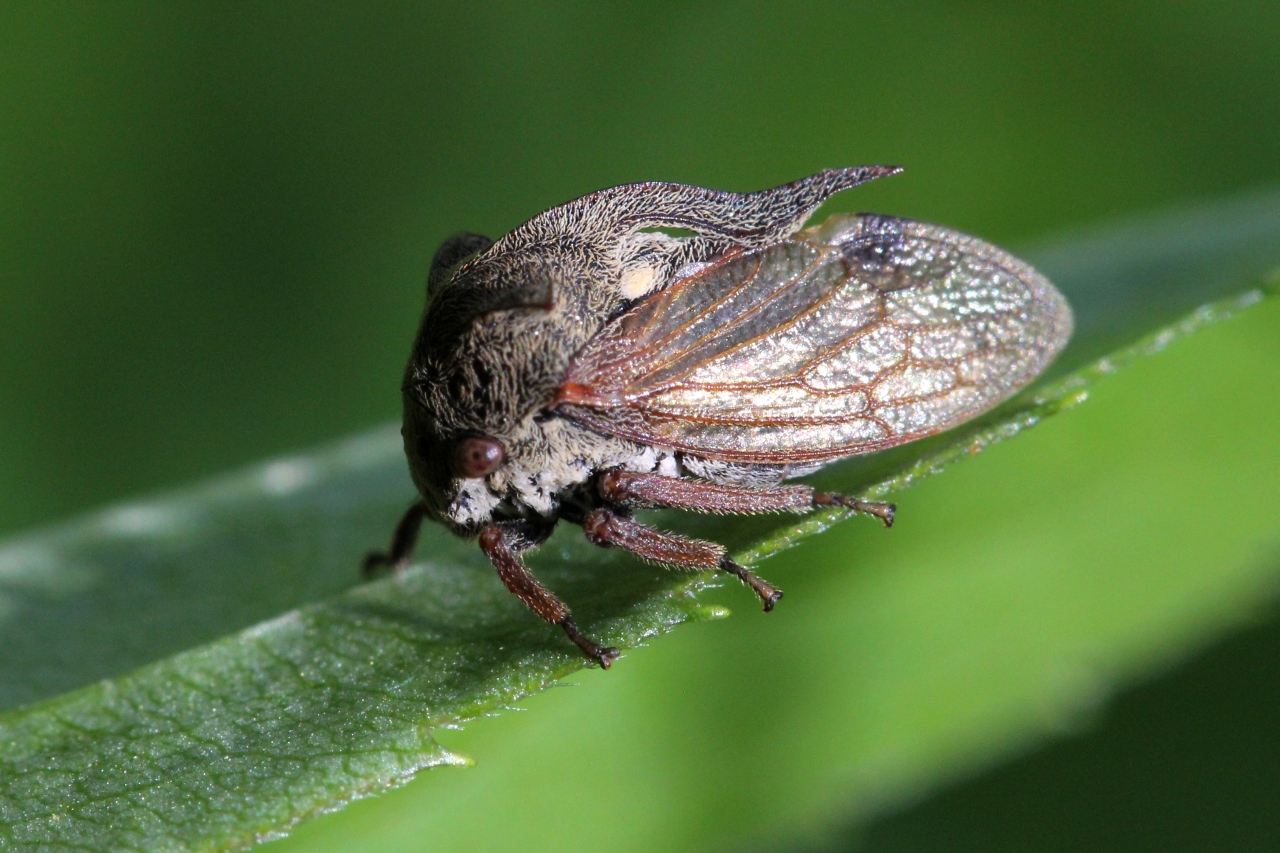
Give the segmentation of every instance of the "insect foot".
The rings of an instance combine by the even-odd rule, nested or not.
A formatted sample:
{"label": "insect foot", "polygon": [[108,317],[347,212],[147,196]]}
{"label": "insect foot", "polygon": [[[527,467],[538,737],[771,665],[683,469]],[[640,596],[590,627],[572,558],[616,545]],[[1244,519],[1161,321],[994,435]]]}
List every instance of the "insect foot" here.
{"label": "insect foot", "polygon": [[590,658],[600,665],[604,669],[609,669],[611,665],[618,657],[620,653],[616,647],[603,647],[591,640],[581,633],[571,618],[567,616],[559,623],[563,629],[572,641]]}
{"label": "insect foot", "polygon": [[812,495],[814,507],[839,506],[848,508],[860,513],[872,515],[880,519],[885,528],[891,528],[894,522],[896,511],[896,505],[891,503],[877,502],[868,502],[834,493],[816,492]]}
{"label": "insect foot", "polygon": [[367,579],[375,578],[385,573],[393,572],[402,569],[407,565],[407,561],[401,562],[394,561],[387,552],[377,551],[371,551],[366,556],[362,565],[362,576]]}
{"label": "insect foot", "polygon": [[765,613],[771,612],[775,605],[783,596],[783,592],[747,569],[727,557],[722,558],[719,568],[735,575],[754,590],[763,602],[763,609]]}

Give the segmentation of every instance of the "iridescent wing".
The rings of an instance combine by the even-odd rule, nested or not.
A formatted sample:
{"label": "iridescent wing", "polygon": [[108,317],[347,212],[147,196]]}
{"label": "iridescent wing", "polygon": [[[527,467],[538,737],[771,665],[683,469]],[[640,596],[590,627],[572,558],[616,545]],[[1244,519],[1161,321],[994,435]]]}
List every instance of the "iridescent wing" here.
{"label": "iridescent wing", "polygon": [[600,432],[714,459],[758,464],[816,462],[883,449],[948,429],[994,406],[1024,386],[1053,360],[1071,335],[1072,317],[1064,298],[1043,276],[1011,255],[981,240],[939,227],[889,216],[837,216],[776,244],[730,254],[645,299],[607,324],[575,357],[554,409]]}

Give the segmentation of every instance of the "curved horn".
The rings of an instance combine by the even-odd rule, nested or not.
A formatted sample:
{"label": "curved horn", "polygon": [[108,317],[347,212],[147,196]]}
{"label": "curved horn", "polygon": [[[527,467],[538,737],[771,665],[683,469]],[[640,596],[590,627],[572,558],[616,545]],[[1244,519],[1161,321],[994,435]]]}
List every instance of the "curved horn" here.
{"label": "curved horn", "polygon": [[873,165],[829,170],[777,187],[753,193],[734,193],[675,183],[651,182],[619,186],[593,193],[540,214],[520,228],[538,232],[585,229],[620,239],[630,232],[647,227],[675,227],[745,246],[763,245],[790,236],[830,196],[868,181],[899,172],[902,167]]}

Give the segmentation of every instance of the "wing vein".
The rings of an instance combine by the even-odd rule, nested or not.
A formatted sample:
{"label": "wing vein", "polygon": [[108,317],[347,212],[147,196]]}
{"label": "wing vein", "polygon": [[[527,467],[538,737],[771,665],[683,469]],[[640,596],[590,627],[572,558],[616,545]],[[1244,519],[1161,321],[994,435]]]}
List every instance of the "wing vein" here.
{"label": "wing vein", "polygon": [[991,244],[936,226],[865,214],[834,218],[793,238],[739,252],[634,304],[576,353],[553,408],[597,431],[725,462],[773,465],[827,460],[882,449],[942,431],[989,409],[1018,391],[1056,356],[1070,332],[1071,314],[1060,294],[1034,270]]}
{"label": "wing vein", "polygon": [[[774,326],[715,353],[708,361],[723,358],[767,337],[794,326],[803,318],[808,316],[831,300],[850,279],[847,275],[838,283],[821,294],[810,306],[781,324]],[[772,307],[791,290],[796,287],[822,263],[830,257],[829,253],[822,253],[800,273],[782,285],[762,301],[734,319],[732,323],[721,330],[721,335],[726,335],[735,328],[748,325],[750,320]],[[675,353],[663,362],[654,365],[653,372],[666,368],[697,350],[700,346],[692,346]],[[668,383],[677,383],[682,377],[708,362],[696,362],[683,373],[669,378]],[[717,305],[723,301],[717,299]]]}

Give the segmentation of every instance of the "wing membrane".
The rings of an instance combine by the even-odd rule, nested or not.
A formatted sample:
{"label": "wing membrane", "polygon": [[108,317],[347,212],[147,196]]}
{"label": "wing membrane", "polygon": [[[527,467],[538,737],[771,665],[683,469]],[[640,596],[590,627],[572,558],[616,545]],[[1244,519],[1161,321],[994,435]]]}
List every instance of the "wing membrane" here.
{"label": "wing membrane", "polygon": [[1062,296],[1032,268],[987,242],[936,226],[886,216],[837,216],[786,241],[731,255],[647,298],[611,322],[575,356],[555,408],[601,432],[716,459],[760,464],[822,461],[886,448],[945,430],[988,409],[1015,393],[1050,363],[1071,335],[1071,314]]}

